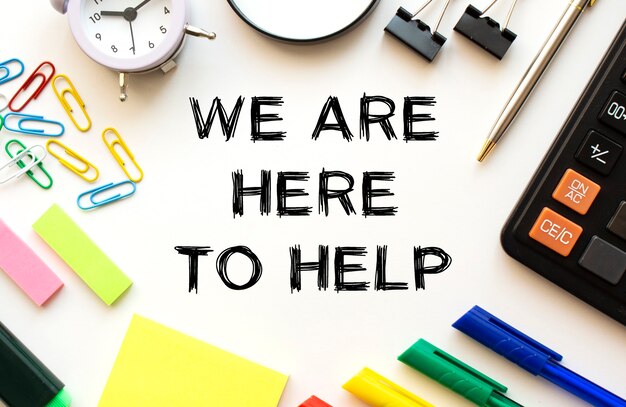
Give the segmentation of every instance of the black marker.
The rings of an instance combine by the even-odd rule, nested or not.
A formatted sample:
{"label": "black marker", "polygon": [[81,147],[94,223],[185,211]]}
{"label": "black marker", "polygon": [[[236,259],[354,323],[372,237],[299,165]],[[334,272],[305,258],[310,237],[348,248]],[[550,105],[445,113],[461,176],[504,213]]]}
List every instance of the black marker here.
{"label": "black marker", "polygon": [[20,340],[13,335],[5,325],[0,322],[0,399],[10,407],[69,407],[72,399],[64,389],[64,384],[34,355],[28,349]]}

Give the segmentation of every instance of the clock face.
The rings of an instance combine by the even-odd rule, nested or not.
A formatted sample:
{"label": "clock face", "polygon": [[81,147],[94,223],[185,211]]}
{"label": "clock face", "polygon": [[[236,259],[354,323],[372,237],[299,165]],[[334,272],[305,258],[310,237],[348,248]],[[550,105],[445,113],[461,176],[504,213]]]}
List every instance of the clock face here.
{"label": "clock face", "polygon": [[146,72],[160,67],[174,56],[182,44],[187,22],[187,13],[186,0],[59,0],[67,4],[66,12],[74,38],[85,54],[98,63],[115,71],[129,73]]}
{"label": "clock face", "polygon": [[[149,54],[157,52],[168,36],[170,30],[174,29],[172,25],[172,17],[177,11],[175,1],[171,0],[83,0],[79,16],[81,25],[87,40],[98,51],[108,57],[128,60],[139,59]],[[181,27],[176,27],[179,31]]]}

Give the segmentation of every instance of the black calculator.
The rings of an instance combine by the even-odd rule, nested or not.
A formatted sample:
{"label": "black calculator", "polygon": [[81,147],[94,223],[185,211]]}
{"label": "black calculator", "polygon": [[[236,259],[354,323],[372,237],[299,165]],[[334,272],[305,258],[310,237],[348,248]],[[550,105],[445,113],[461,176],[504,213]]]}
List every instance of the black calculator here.
{"label": "black calculator", "polygon": [[504,226],[501,237],[503,247],[508,254],[535,271],[618,321],[626,326],[626,153],[624,149],[626,145],[626,26],[625,22],[561,130]]}

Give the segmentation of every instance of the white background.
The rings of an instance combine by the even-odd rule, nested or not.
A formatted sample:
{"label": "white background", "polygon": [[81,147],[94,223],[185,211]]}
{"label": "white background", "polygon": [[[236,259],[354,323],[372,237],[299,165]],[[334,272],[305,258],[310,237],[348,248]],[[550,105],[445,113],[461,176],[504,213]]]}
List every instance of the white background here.
{"label": "white background", "polygon": [[[3,2],[0,14],[1,61],[17,56],[27,64],[26,75],[43,60],[55,62],[58,72],[68,74],[85,100],[95,126],[86,134],[75,131],[49,87],[26,111],[62,120],[69,131],[60,139],[100,167],[102,181],[122,181],[123,175],[100,140],[101,129],[113,125],[121,133],[147,175],[132,198],[86,214],[75,206],[76,195],[92,187],[49,158],[44,162],[56,181],[50,192],[39,189],[26,178],[0,187],[0,215],[58,274],[66,286],[43,308],[36,307],[5,274],[0,274],[0,319],[65,382],[77,406],[96,406],[132,314],[137,313],[290,375],[280,406],[296,406],[314,393],[337,407],[363,405],[340,386],[366,365],[438,406],[470,406],[468,402],[394,359],[421,336],[508,386],[510,398],[529,406],[585,405],[568,393],[524,372],[449,326],[476,303],[565,355],[565,365],[625,397],[626,328],[509,258],[500,247],[499,234],[504,221],[626,16],[626,1],[604,0],[583,16],[508,134],[485,164],[474,159],[500,109],[563,10],[565,0],[521,0],[509,26],[519,37],[501,62],[451,30],[468,3],[454,0],[439,30],[449,39],[434,63],[429,64],[382,30],[400,5],[412,10],[417,4],[384,0],[365,23],[349,34],[321,45],[297,46],[278,43],[259,35],[238,19],[225,1],[190,1],[192,24],[217,32],[216,42],[189,38],[175,70],[163,77],[160,73],[131,77],[128,102],[118,102],[117,75],[91,61],[74,43],[66,20],[42,0]],[[363,261],[368,270],[351,279],[373,281],[376,244],[387,244],[389,279],[412,284],[412,246],[439,246],[452,255],[453,265],[443,274],[426,278],[426,291],[341,293],[316,291],[314,276],[305,277],[302,293],[289,293],[289,246],[300,243],[305,261],[314,261],[318,244],[367,246],[369,252]],[[113,307],[108,307],[32,232],[31,224],[54,202],[59,203],[135,283]],[[324,168],[353,173],[359,191],[362,171],[394,171],[398,179],[390,185],[396,196],[388,201],[400,208],[395,218],[347,217],[333,201],[329,218],[317,214],[317,174]],[[256,198],[246,198],[246,215],[234,220],[230,208],[232,170],[243,169],[246,185],[258,185],[260,171],[297,171],[310,171],[309,197],[292,201],[314,207],[313,216],[303,218],[260,217]],[[438,104],[431,111],[437,120],[422,126],[441,132],[438,142],[387,141],[375,127],[370,143],[358,139],[359,97],[364,93],[390,97],[396,102],[395,131],[400,134],[403,96],[436,96]],[[247,245],[260,257],[265,271],[258,285],[239,293],[224,287],[215,271],[215,258],[225,247]],[[229,110],[239,94],[247,98],[235,138],[226,144],[217,126],[206,140],[198,140],[187,97],[198,97],[206,115],[212,99],[219,95]],[[251,96],[283,96],[286,104],[277,110],[285,120],[276,127],[288,131],[285,142],[250,142],[249,110]],[[309,138],[327,96],[338,96],[355,139],[349,144],[330,131],[315,142]],[[174,253],[175,245],[211,245],[216,252],[200,261],[199,294],[187,292],[187,258]],[[0,93],[12,94],[27,76],[0,87]],[[509,3],[504,1],[491,14],[502,22]],[[233,263],[233,280],[242,281],[248,276]],[[45,141],[34,137],[20,137],[28,145]],[[15,136],[2,129],[1,145]],[[358,191],[352,199],[358,211],[362,202]],[[437,5],[423,19],[434,21]],[[475,1],[481,9],[487,1]]]}

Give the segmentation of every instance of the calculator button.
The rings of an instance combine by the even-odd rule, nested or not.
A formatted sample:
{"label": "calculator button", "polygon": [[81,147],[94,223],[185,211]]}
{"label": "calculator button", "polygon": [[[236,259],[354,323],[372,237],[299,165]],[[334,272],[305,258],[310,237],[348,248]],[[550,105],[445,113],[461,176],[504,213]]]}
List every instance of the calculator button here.
{"label": "calculator button", "polygon": [[626,271],[626,252],[607,242],[597,236],[594,235],[582,256],[578,262],[580,266],[593,273],[605,280],[615,285],[618,283]]}
{"label": "calculator button", "polygon": [[622,152],[622,146],[596,131],[591,130],[586,138],[581,145],[576,155],[576,159],[580,162],[604,175],[608,175],[613,168]]}
{"label": "calculator button", "polygon": [[600,191],[601,187],[597,184],[571,169],[568,169],[557,186],[552,195],[553,199],[557,200],[580,214],[585,215]]}
{"label": "calculator button", "polygon": [[617,130],[626,136],[626,96],[620,92],[614,91],[599,117],[600,121]]}
{"label": "calculator button", "polygon": [[626,241],[626,201],[622,201],[617,211],[612,218],[607,226],[608,230]]}
{"label": "calculator button", "polygon": [[574,223],[548,208],[544,208],[541,212],[535,223],[529,233],[530,237],[547,247],[565,257],[569,255],[573,247],[580,236],[583,230],[580,226]]}

